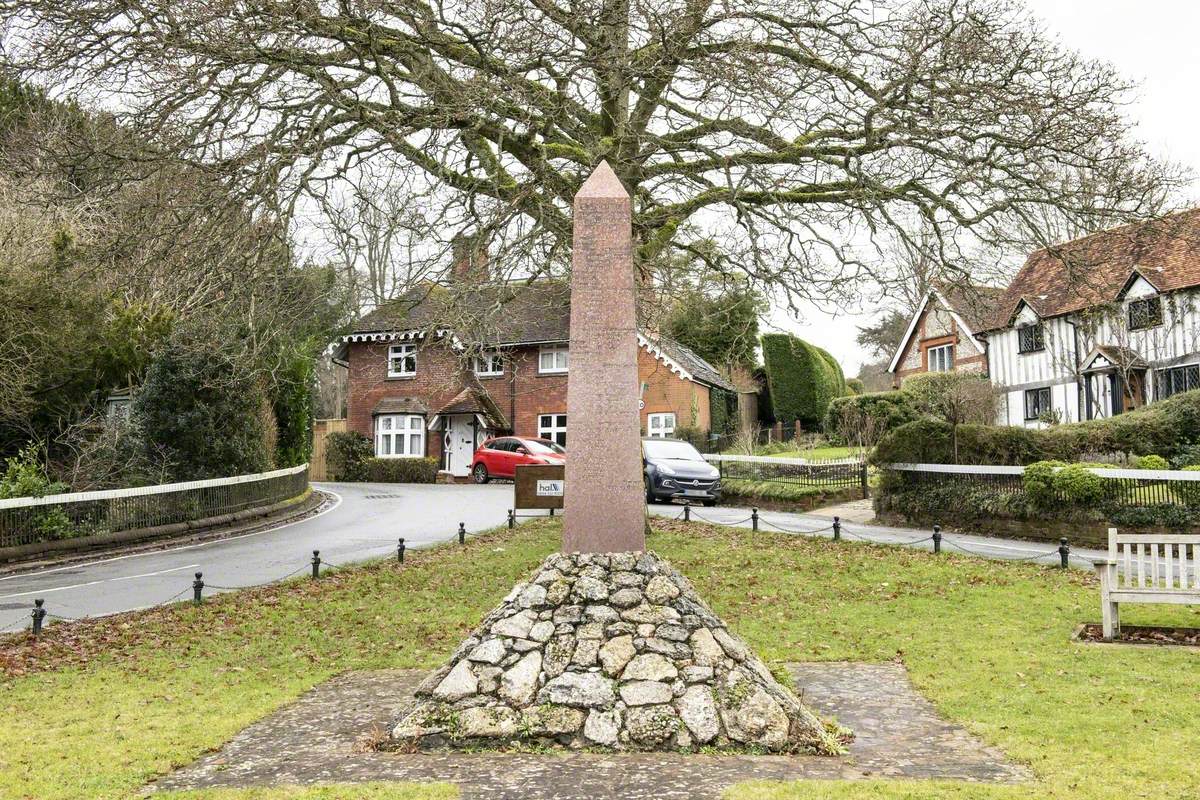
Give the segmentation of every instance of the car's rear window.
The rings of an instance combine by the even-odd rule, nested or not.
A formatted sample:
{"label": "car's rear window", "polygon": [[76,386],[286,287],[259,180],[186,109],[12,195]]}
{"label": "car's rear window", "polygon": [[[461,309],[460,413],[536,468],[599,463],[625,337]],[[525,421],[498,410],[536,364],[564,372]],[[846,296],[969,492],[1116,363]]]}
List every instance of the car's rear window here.
{"label": "car's rear window", "polygon": [[565,449],[556,443],[546,440],[527,439],[521,440],[524,445],[531,453],[544,454],[552,453],[561,454],[565,453]]}

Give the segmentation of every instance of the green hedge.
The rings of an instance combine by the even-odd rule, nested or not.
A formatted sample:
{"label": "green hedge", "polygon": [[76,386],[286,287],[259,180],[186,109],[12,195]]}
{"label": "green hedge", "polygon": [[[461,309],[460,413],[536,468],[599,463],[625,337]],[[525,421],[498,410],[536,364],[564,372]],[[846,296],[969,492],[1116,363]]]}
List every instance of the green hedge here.
{"label": "green hedge", "polygon": [[872,445],[888,432],[917,419],[917,413],[908,395],[898,391],[888,391],[835,398],[829,405],[823,423],[823,430],[830,440],[839,444],[856,444],[861,431],[866,445]]}
{"label": "green hedge", "polygon": [[374,456],[374,449],[371,439],[357,431],[341,431],[328,434],[325,439],[327,468],[332,479],[342,481],[367,481],[366,462]]}
{"label": "green hedge", "polygon": [[365,461],[366,482],[389,483],[435,483],[440,462],[435,458],[373,458]]}
{"label": "green hedge", "polygon": [[[1177,465],[1179,457],[1189,457],[1200,449],[1200,390],[1180,394],[1129,413],[1105,419],[1033,429],[1012,426],[958,425],[958,461],[965,464],[1028,465],[1039,461],[1056,460],[1071,463],[1099,454],[1160,455]],[[900,426],[883,437],[872,455],[872,463],[955,463],[951,426],[947,423],[924,419]]]}
{"label": "green hedge", "polygon": [[798,420],[807,427],[814,427],[822,423],[831,400],[846,394],[845,378],[840,367],[828,352],[787,334],[767,334],[762,337],[762,347],[773,420],[789,425]]}
{"label": "green hedge", "polygon": [[731,436],[737,434],[738,420],[738,394],[718,387],[711,387],[710,392],[710,433],[719,436]]}

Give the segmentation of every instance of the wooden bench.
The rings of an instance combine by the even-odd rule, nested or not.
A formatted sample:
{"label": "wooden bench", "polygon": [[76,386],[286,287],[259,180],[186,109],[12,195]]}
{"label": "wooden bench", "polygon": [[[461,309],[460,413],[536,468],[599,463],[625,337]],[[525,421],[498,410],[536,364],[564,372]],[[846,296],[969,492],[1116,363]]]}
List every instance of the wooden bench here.
{"label": "wooden bench", "polygon": [[1101,584],[1103,635],[1107,641],[1120,632],[1119,605],[1125,603],[1200,604],[1200,535],[1168,534],[1120,534],[1114,527],[1108,530],[1108,559],[1094,562]]}

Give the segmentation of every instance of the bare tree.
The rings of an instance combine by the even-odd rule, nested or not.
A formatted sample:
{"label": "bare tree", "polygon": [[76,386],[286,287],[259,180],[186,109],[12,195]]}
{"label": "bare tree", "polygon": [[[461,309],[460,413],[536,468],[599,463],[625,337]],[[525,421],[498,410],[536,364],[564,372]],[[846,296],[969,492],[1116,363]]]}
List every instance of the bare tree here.
{"label": "bare tree", "polygon": [[[253,196],[275,198],[287,212],[306,196],[328,198],[338,185],[381,163],[403,175],[417,212],[440,217],[439,242],[467,228],[483,232],[534,274],[562,267],[570,240],[570,199],[600,159],[608,159],[634,197],[638,266],[648,278],[671,253],[700,258],[717,271],[741,270],[795,307],[798,301],[843,298],[880,276],[882,261],[858,243],[878,237],[915,244],[943,265],[974,244],[1020,248],[1049,244],[1048,220],[1139,218],[1177,175],[1147,158],[1119,111],[1130,87],[1107,65],[1090,62],[1052,42],[1012,0],[573,0],[357,0],[254,3],[237,0],[90,0],[0,0],[9,66],[63,90],[119,109],[119,118],[171,154],[227,175]],[[931,243],[909,234],[911,219],[924,219]]]}

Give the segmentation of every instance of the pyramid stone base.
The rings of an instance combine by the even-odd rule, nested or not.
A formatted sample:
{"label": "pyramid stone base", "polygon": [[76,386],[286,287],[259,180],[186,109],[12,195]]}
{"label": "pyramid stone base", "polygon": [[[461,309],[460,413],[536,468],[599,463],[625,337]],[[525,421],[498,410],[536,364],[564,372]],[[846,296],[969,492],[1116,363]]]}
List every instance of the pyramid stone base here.
{"label": "pyramid stone base", "polygon": [[635,751],[671,750],[698,747],[776,752],[839,752],[839,742],[699,598],[688,580],[653,552],[604,554],[555,554],[547,558],[529,582],[518,584],[456,651],[447,664],[429,676],[417,690],[418,705],[393,727],[394,745],[421,749],[533,744]]}

